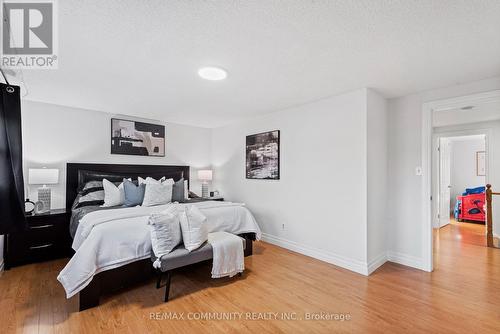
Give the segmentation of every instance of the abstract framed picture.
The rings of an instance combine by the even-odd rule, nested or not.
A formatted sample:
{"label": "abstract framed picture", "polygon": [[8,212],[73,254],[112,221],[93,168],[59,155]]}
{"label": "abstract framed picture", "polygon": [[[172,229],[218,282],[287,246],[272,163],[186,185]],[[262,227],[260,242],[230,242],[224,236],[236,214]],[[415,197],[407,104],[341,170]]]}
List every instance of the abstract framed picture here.
{"label": "abstract framed picture", "polygon": [[274,130],[272,131],[246,136],[246,179],[255,179],[280,180],[280,130]]}
{"label": "abstract framed picture", "polygon": [[165,157],[165,126],[161,125],[113,118],[111,120],[111,154],[150,156]]}

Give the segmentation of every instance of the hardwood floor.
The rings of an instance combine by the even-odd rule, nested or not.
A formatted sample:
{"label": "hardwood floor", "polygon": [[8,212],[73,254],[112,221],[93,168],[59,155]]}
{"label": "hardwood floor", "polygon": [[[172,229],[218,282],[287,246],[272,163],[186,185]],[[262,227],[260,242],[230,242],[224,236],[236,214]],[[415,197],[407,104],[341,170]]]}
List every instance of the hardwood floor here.
{"label": "hardwood floor", "polygon": [[[432,274],[388,262],[368,278],[263,242],[257,243],[254,256],[245,259],[247,269],[242,278],[213,280],[209,278],[211,266],[204,264],[172,276],[171,302],[162,303],[163,290],[157,290],[152,281],[105,298],[99,307],[77,313],[77,299],[66,300],[63,289],[56,280],[56,276],[67,260],[61,260],[19,267],[3,273],[0,279],[0,333],[22,332],[35,333],[86,333],[109,332],[131,333],[188,332],[321,333],[333,332],[350,333],[500,333],[500,249],[484,248],[485,238],[480,225],[458,223],[446,226],[436,233],[436,270]],[[283,313],[303,319],[306,312],[327,314],[342,313],[351,315],[349,321],[318,320],[246,319],[248,312],[277,312],[279,318]],[[236,319],[207,319],[187,320],[188,316],[212,315],[221,317],[223,311],[227,317],[232,313]],[[170,313],[171,317],[183,315],[184,319],[156,320],[150,317],[166,317]],[[243,313],[240,321],[237,311]]]}

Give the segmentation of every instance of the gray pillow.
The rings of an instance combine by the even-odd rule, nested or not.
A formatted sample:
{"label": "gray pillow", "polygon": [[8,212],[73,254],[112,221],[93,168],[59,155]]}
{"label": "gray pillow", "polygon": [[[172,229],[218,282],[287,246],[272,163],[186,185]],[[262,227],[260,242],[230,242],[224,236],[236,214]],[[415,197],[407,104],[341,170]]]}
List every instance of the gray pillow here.
{"label": "gray pillow", "polygon": [[129,207],[134,206],[141,205],[143,201],[144,197],[145,189],[145,184],[137,185],[131,181],[124,179],[123,182],[125,199],[124,201],[124,205]]}
{"label": "gray pillow", "polygon": [[[90,181],[85,184],[83,190],[82,188],[82,192],[88,191],[89,189],[98,188],[103,189],[103,182],[101,181],[97,181],[97,180],[95,181]],[[118,186],[122,183],[120,182],[111,182],[117,186]],[[137,184],[137,181],[131,181],[135,184]]]}
{"label": "gray pillow", "polygon": [[182,177],[179,181],[175,182],[173,186],[172,201],[175,202],[184,202],[185,198],[184,197],[184,180]]}
{"label": "gray pillow", "polygon": [[79,200],[80,203],[90,201],[104,201],[104,190],[100,189],[95,189],[97,190],[94,190],[84,194],[81,194],[81,196]]}
{"label": "gray pillow", "polygon": [[152,248],[156,257],[159,258],[169,253],[178,245],[182,242],[182,236],[179,218],[177,211],[179,210],[175,204],[168,207],[167,209],[160,213],[155,213],[150,216],[149,220],[149,224],[151,235]]}
{"label": "gray pillow", "polygon": [[104,192],[103,188],[102,181],[91,181],[86,183],[82,190],[80,191],[78,196],[76,202],[75,208],[79,208],[84,206],[88,206],[101,205],[104,203]]}
{"label": "gray pillow", "polygon": [[88,181],[84,186],[83,191],[85,191],[92,188],[103,188],[103,184],[102,181]]}

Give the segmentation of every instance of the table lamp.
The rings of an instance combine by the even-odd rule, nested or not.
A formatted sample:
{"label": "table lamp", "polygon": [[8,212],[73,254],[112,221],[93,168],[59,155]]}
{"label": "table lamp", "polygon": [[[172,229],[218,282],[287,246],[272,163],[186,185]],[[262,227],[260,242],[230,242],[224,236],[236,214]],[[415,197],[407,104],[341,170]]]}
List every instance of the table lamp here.
{"label": "table lamp", "polygon": [[202,198],[207,198],[209,197],[208,190],[208,181],[211,181],[212,179],[212,170],[199,170],[198,173],[198,178],[201,182],[202,180]]}
{"label": "table lamp", "polygon": [[51,188],[47,187],[47,185],[52,184],[57,184],[59,177],[59,169],[39,168],[30,168],[29,171],[28,183],[31,185],[42,185],[42,187],[38,188],[38,201],[43,202],[43,208],[40,212],[46,212],[50,211],[51,207]]}

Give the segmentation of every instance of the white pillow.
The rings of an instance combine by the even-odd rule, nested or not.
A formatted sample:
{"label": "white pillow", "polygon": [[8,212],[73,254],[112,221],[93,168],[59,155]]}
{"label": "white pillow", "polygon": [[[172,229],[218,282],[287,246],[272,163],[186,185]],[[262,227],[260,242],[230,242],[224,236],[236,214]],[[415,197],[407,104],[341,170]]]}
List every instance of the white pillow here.
{"label": "white pillow", "polygon": [[166,182],[162,183],[146,183],[146,186],[142,206],[152,206],[170,203],[172,199],[173,184]]}
{"label": "white pillow", "polygon": [[182,236],[179,218],[177,205],[173,205],[159,213],[153,213],[150,217],[148,222],[151,235],[152,249],[156,257],[159,258],[169,253],[178,245],[182,242]]}
{"label": "white pillow", "polygon": [[164,184],[169,184],[173,185],[175,183],[174,179],[171,178],[169,179],[162,178],[162,179],[161,183]]}
{"label": "white pillow", "polygon": [[[104,178],[102,182],[103,183],[104,195],[104,203],[101,207],[110,207],[123,205],[125,198],[123,182],[117,187],[115,184]],[[130,180],[132,179],[127,179]]]}
{"label": "white pillow", "polygon": [[138,177],[138,183],[139,185],[144,184],[155,183],[157,184],[163,182],[167,178],[163,177],[159,180],[157,180],[151,177],[147,177],[146,179],[141,178],[143,177]]}
{"label": "white pillow", "polygon": [[208,238],[208,232],[207,228],[205,224],[206,218],[197,207],[191,205],[179,212],[179,216],[183,240],[185,248],[190,252],[200,247]]}

